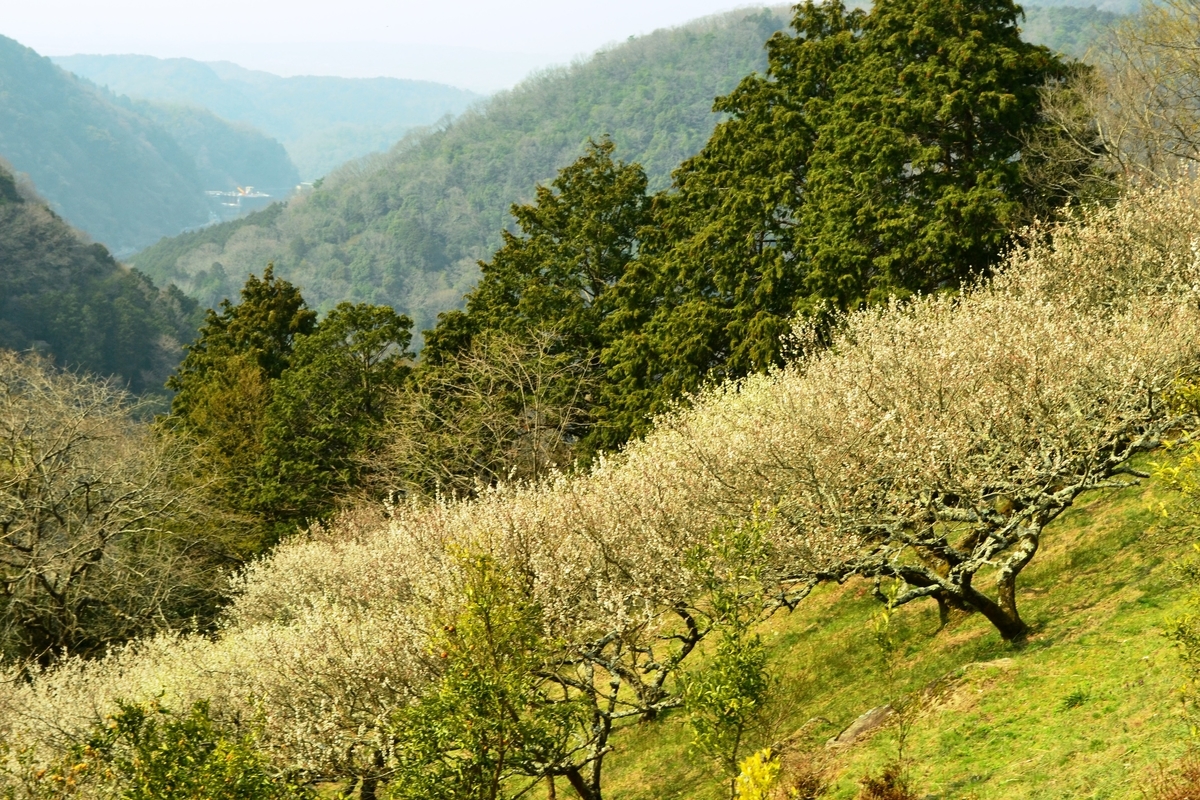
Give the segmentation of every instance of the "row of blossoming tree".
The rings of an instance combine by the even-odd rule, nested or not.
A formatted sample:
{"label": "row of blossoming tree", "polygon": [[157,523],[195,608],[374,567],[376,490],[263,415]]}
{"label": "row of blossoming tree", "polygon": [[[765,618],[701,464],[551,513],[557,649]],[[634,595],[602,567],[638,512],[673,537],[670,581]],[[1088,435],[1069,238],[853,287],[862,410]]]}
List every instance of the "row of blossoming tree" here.
{"label": "row of blossoming tree", "polygon": [[[172,636],[139,642],[95,661],[71,660],[0,682],[0,739],[4,744],[6,789],[33,795],[121,704],[151,702],[182,714],[199,702],[222,724],[250,731],[273,768],[303,781],[357,781],[363,796],[430,797],[440,785],[448,796],[558,778],[586,799],[603,797],[603,765],[614,727],[624,719],[647,719],[679,702],[674,674],[719,620],[705,587],[726,570],[722,533],[755,525],[764,535],[752,556],[762,592],[747,600],[763,610],[802,609],[805,596],[823,582],[896,580],[902,588],[892,602],[930,602],[983,614],[1007,640],[1027,633],[1019,608],[1019,573],[1036,557],[1046,525],[1088,490],[1139,479],[1130,459],[1190,421],[1163,400],[1175,382],[1200,370],[1200,266],[1193,235],[1200,227],[1200,185],[1190,183],[1130,194],[1114,206],[1085,212],[1080,220],[1032,230],[992,279],[956,296],[938,295],[848,314],[819,349],[802,326],[792,339],[793,357],[780,369],[713,389],[659,420],[654,432],[583,474],[491,489],[472,499],[411,502],[359,509],[283,544],[242,574],[218,634]],[[101,792],[106,777],[72,776],[80,796]],[[432,720],[466,717],[475,724],[433,724]]]}

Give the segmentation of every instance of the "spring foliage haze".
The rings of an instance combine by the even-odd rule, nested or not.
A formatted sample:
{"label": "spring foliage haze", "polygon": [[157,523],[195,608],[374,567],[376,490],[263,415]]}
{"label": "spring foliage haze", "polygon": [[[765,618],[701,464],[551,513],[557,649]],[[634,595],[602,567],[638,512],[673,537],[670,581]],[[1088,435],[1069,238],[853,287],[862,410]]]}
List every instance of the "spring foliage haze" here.
{"label": "spring foliage haze", "polygon": [[[471,92],[432,82],[383,78],[352,79],[327,76],[280,77],[266,72],[245,69],[228,62],[206,63],[184,58],[163,59],[134,55],[73,55],[52,58],[56,64],[117,93],[144,100],[205,108],[225,119],[248,124],[283,143],[305,181],[319,178],[345,162],[390,147],[410,129],[431,124],[448,115],[460,113],[481,97]],[[257,186],[286,186],[290,184],[261,183]]]}
{"label": "spring foliage haze", "polygon": [[187,227],[207,222],[208,213],[192,160],[165,131],[134,112],[117,106],[91,85],[83,82],[11,39],[0,39],[0,79],[3,83],[3,113],[0,117],[0,154],[22,173],[26,173],[66,219],[117,251],[131,251]]}

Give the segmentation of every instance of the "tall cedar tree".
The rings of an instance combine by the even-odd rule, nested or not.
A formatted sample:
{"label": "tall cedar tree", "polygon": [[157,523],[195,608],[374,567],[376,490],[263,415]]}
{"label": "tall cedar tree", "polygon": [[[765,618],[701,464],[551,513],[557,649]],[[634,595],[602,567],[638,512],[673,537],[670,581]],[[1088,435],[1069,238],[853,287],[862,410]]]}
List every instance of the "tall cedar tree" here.
{"label": "tall cedar tree", "polygon": [[1065,77],[1069,67],[1044,48],[1022,42],[1017,25],[1021,10],[1009,0],[879,0],[870,15],[835,2],[797,6],[792,36],[779,32],[768,41],[768,74],[748,76],[733,93],[716,101],[715,110],[728,115],[702,151],[677,169],[672,190],[654,198],[640,253],[609,297],[612,311],[604,327],[606,379],[597,416],[610,447],[647,428],[649,416],[705,381],[735,377],[779,363],[782,338],[795,314],[814,314],[827,306],[845,309],[920,292],[952,289],[989,268],[1003,247],[1008,232],[1044,200],[1021,176],[1022,143],[1035,133],[1050,135],[1041,115],[1040,87]]}
{"label": "tall cedar tree", "polygon": [[176,430],[200,442],[203,458],[196,468],[212,480],[219,504],[235,511],[251,511],[256,502],[256,472],[262,448],[262,435],[273,384],[290,365],[296,338],[314,332],[318,315],[308,309],[298,289],[287,281],[275,278],[269,264],[261,280],[251,274],[242,290],[240,304],[223,301],[219,311],[209,309],[196,341],[187,347],[187,356],[166,385],[175,392],[168,423]]}
{"label": "tall cedar tree", "polygon": [[587,152],[573,164],[563,169],[549,187],[537,186],[535,204],[511,206],[520,233],[504,232],[504,244],[490,262],[480,262],[483,275],[478,287],[466,297],[466,311],[443,313],[435,330],[427,332],[422,369],[431,370],[447,367],[453,356],[469,354],[473,339],[488,333],[515,335],[533,343],[543,334],[553,335],[555,354],[569,354],[586,374],[600,371],[600,354],[606,342],[602,329],[612,309],[611,291],[637,253],[637,237],[647,218],[646,175],[639,165],[613,161],[614,142],[606,138],[590,142]]}
{"label": "tall cedar tree", "polygon": [[387,403],[406,378],[410,368],[411,320],[385,306],[341,303],[311,333],[297,338],[290,366],[273,386],[263,431],[262,453],[258,465],[258,496],[255,509],[272,525],[283,529],[323,515],[334,507],[337,498],[360,486],[366,453],[376,449]]}

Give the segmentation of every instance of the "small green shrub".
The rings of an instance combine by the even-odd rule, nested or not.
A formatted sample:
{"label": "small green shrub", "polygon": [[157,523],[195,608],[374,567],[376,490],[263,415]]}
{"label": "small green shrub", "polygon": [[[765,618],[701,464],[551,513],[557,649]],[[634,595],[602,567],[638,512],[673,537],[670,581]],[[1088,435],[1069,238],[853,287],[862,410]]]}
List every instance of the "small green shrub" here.
{"label": "small green shrub", "polygon": [[108,785],[121,800],[296,800],[312,797],[312,791],[276,774],[266,757],[255,747],[254,736],[221,726],[210,717],[208,702],[198,701],[184,714],[173,713],[156,702],[144,705],[121,703],[119,712],[111,716],[76,753],[70,764],[47,777],[52,782],[74,784],[74,775],[83,774]]}
{"label": "small green shrub", "polygon": [[1091,692],[1085,687],[1079,687],[1072,691],[1065,697],[1060,705],[1060,711],[1065,711],[1080,707],[1091,698]]}

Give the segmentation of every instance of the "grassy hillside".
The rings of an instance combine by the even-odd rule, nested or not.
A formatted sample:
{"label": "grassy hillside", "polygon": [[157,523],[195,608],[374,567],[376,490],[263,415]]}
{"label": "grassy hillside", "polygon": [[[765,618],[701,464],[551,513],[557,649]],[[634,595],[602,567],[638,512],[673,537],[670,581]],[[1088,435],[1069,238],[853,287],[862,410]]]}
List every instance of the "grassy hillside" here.
{"label": "grassy hillside", "polygon": [[58,365],[116,377],[135,392],[158,391],[182,354],[179,342],[190,340],[196,327],[196,303],[175,290],[160,291],[144,276],[118,264],[103,246],[85,241],[26,188],[19,190],[11,173],[0,167],[0,348],[22,351],[32,349],[53,358]]}
{"label": "grassy hillside", "polygon": [[[893,618],[902,666],[889,673],[872,626],[880,607],[866,582],[850,582],[815,595],[793,615],[779,614],[762,628],[771,648],[777,707],[773,736],[826,760],[835,785],[830,798],[854,798],[858,780],[896,755],[897,725],[891,724],[845,748],[824,746],[862,713],[901,697],[917,701],[906,750],[917,795],[950,800],[1137,798],[1162,765],[1182,753],[1189,735],[1177,694],[1183,676],[1177,655],[1162,633],[1165,621],[1186,611],[1186,591],[1178,582],[1170,562],[1191,549],[1159,524],[1163,493],[1149,481],[1137,488],[1092,493],[1046,530],[1042,553],[1023,577],[1020,599],[1036,629],[1023,646],[1006,645],[979,615],[957,617],[940,632],[934,604],[902,607]],[[651,725],[630,725],[614,739],[610,795],[625,800],[661,798],[719,799],[726,787],[688,752],[689,735],[680,714],[674,713]]]}
{"label": "grassy hillside", "polygon": [[164,59],[134,55],[72,55],[53,59],[61,66],[123,95],[162,102],[202,106],[222,117],[251,125],[282,141],[305,181],[320,177],[346,161],[386,149],[414,127],[431,124],[448,114],[457,114],[481,97],[471,92],[436,83],[388,78],[356,79],[311,76],[281,77],[223,62],[209,64],[188,59]]}
{"label": "grassy hillside", "polygon": [[643,163],[655,189],[667,185],[670,171],[705,142],[718,117],[710,111],[713,98],[732,89],[742,77],[765,66],[764,41],[787,22],[781,11],[740,11],[632,40],[574,66],[541,74],[440,129],[407,138],[386,155],[348,165],[329,177],[311,196],[295,201],[269,224],[243,227],[221,244],[201,243],[183,253],[175,242],[163,242],[138,254],[132,262],[157,280],[173,281],[189,292],[209,283],[216,262],[227,276],[224,294],[232,294],[248,274],[274,260],[277,273],[300,285],[312,304],[325,308],[345,298],[389,304],[415,318],[417,330],[431,325],[439,311],[457,306],[477,277],[476,260],[488,256],[499,243],[511,203],[531,198],[534,186],[580,155],[588,138],[612,134],[622,158]]}

